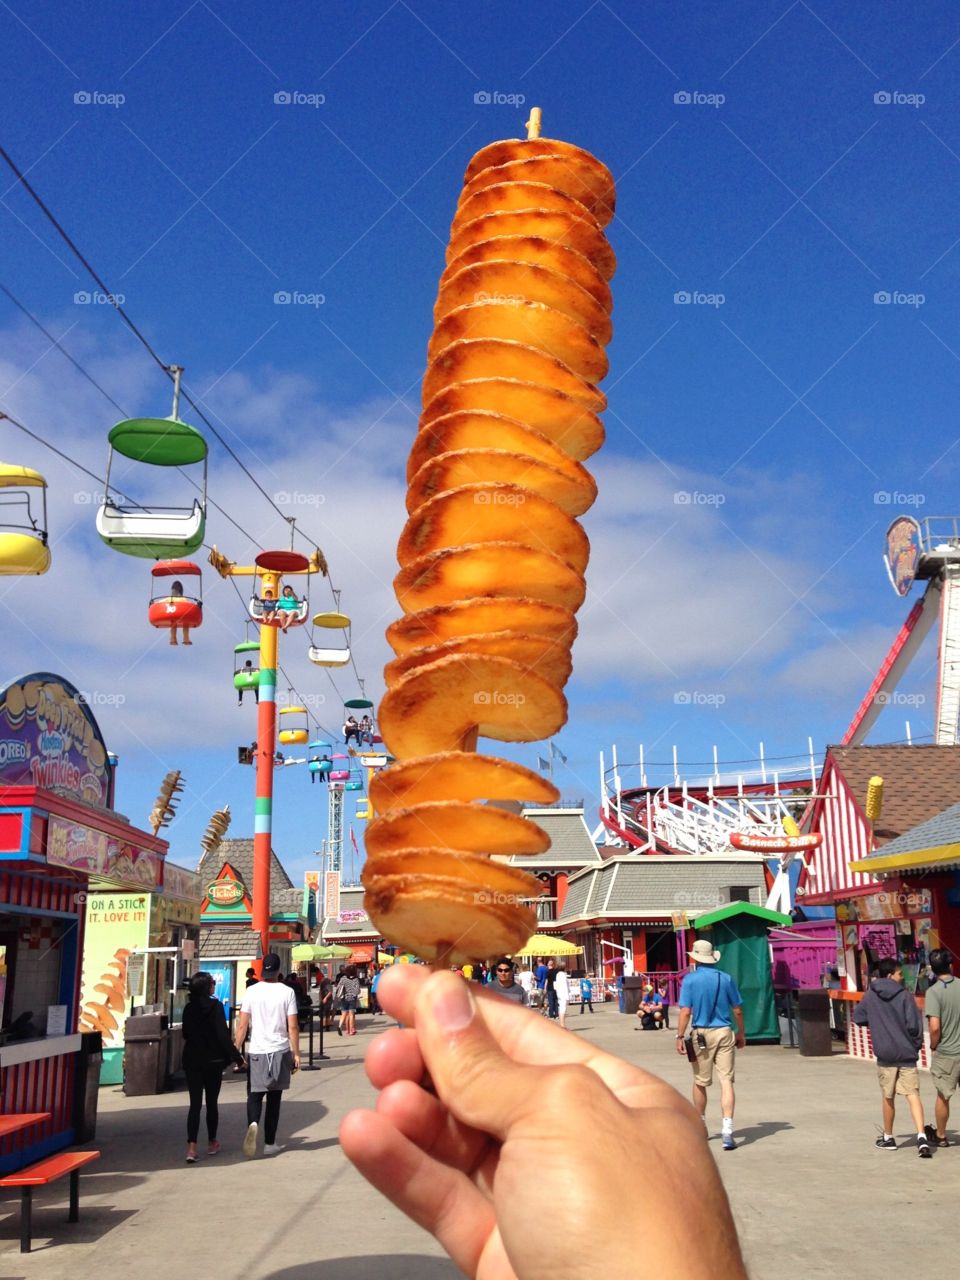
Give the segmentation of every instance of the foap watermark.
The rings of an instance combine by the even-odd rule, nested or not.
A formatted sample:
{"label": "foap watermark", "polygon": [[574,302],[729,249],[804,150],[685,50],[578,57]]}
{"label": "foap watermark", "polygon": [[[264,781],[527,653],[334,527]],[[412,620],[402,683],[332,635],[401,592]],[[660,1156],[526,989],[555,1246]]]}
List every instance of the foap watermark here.
{"label": "foap watermark", "polygon": [[898,905],[920,911],[930,909],[930,899],[928,895],[918,891],[881,891],[876,894],[876,900],[878,904]]}
{"label": "foap watermark", "polygon": [[296,90],[288,91],[278,91],[273,94],[273,101],[275,105],[309,106],[316,109],[326,103],[326,94],[315,92],[307,92]]}
{"label": "foap watermark", "polygon": [[474,303],[495,303],[503,305],[508,305],[519,306],[525,304],[528,300],[525,295],[514,295],[498,293],[490,293],[481,291],[474,294],[473,299]]}
{"label": "foap watermark", "polygon": [[475,705],[486,706],[523,706],[526,701],[526,696],[520,693],[497,690],[476,691],[473,700]]}
{"label": "foap watermark", "polygon": [[324,305],[326,301],[325,294],[317,292],[305,292],[297,290],[279,290],[274,293],[273,298],[274,305],[311,306],[317,308]]}
{"label": "foap watermark", "polygon": [[924,305],[926,301],[925,294],[917,292],[906,292],[898,290],[883,290],[873,293],[873,301],[875,305],[881,305],[904,306],[918,308]]}
{"label": "foap watermark", "polygon": [[475,903],[483,905],[514,906],[526,903],[530,899],[522,895],[490,890],[480,890],[473,895]]}
{"label": "foap watermark", "polygon": [[724,294],[710,292],[681,290],[674,293],[673,300],[675,305],[683,305],[704,306],[719,308],[725,304],[726,298]]}
{"label": "foap watermark", "polygon": [[707,890],[699,891],[692,891],[679,891],[674,894],[672,899],[673,905],[679,908],[700,907],[706,908],[723,906],[720,896],[716,891],[712,892]]}
{"label": "foap watermark", "polygon": [[686,705],[720,707],[724,705],[727,700],[726,695],[716,692],[679,690],[673,696],[673,702],[677,705]]}
{"label": "foap watermark", "polygon": [[92,91],[78,91],[73,94],[73,101],[75,105],[109,106],[116,109],[123,105],[126,101],[126,96],[122,93],[109,93],[96,90]]}
{"label": "foap watermark", "polygon": [[696,490],[692,491],[676,491],[673,496],[674,505],[695,506],[708,506],[719,507],[724,505],[726,501],[726,495],[721,492],[707,492]]}
{"label": "foap watermark", "polygon": [[516,491],[506,491],[496,488],[487,489],[474,493],[474,504],[479,505],[508,506],[523,506],[526,500],[526,493]]}
{"label": "foap watermark", "polygon": [[103,305],[122,306],[126,301],[126,295],[120,293],[116,294],[106,293],[97,290],[89,291],[76,291],[73,296],[73,304],[78,305]]}
{"label": "foap watermark", "polygon": [[874,703],[880,706],[919,707],[925,704],[927,699],[924,694],[914,693],[910,694],[894,691],[892,692],[878,692],[873,699]]}
{"label": "foap watermark", "polygon": [[473,101],[475,105],[494,105],[523,106],[526,101],[526,95],[517,93],[507,93],[500,91],[478,91],[473,94]]}
{"label": "foap watermark", "polygon": [[676,91],[673,95],[673,102],[677,105],[686,105],[707,106],[717,109],[726,102],[726,96],[722,93],[706,93],[699,91]]}
{"label": "foap watermark", "polygon": [[925,104],[926,96],[921,93],[905,93],[901,91],[878,91],[873,93],[873,101],[875,105],[887,105],[908,106],[916,109]]}
{"label": "foap watermark", "polygon": [[317,492],[295,491],[277,491],[273,496],[274,502],[281,506],[293,506],[318,507],[325,504],[325,494]]}
{"label": "foap watermark", "polygon": [[98,491],[82,490],[78,490],[73,492],[73,501],[75,505],[93,505],[100,506],[106,501],[106,494]]}
{"label": "foap watermark", "polygon": [[906,506],[919,507],[926,504],[926,495],[921,493],[909,493],[898,491],[876,491],[873,496],[874,505],[895,506]]}
{"label": "foap watermark", "polygon": [[78,691],[75,701],[79,704],[91,707],[109,707],[114,706],[118,707],[124,705],[126,701],[126,697],[123,693],[94,690],[92,691]]}

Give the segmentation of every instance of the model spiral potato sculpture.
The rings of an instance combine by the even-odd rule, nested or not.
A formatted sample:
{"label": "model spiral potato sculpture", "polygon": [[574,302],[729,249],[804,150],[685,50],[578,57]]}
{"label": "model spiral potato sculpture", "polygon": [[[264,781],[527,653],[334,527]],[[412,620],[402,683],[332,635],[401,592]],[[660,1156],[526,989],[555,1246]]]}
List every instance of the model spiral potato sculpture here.
{"label": "model spiral potato sculpture", "polygon": [[527,904],[543,890],[539,880],[503,860],[542,853],[551,843],[541,826],[489,801],[550,804],[559,797],[552,783],[516,763],[476,753],[477,736],[508,742],[531,742],[554,735],[567,720],[564,686],[569,676],[590,544],[577,519],[594,503],[597,485],[582,463],[602,445],[605,397],[595,384],[606,375],[615,258],[602,230],[614,214],[613,176],[594,156],[565,142],[535,137],[491,143],[468,164],[439,289],[423,387],[423,412],[408,463],[407,522],[400,537],[395,592],[405,615],[386,631],[396,657],[387,666],[378,727],[396,762],[373,779],[364,876],[367,912],[388,940],[440,965],[516,951],[536,929],[536,912]]}

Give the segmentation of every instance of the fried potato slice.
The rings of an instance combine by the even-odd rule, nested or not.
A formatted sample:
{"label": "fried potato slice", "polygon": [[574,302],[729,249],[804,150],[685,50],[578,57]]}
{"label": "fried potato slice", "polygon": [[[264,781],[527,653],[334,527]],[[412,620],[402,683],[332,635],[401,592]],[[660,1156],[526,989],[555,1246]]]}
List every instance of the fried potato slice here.
{"label": "fried potato slice", "polygon": [[516,542],[503,541],[482,543],[435,551],[406,565],[394,579],[394,589],[401,607],[409,613],[480,597],[525,596],[575,612],[584,601],[586,588],[583,577],[557,556]]}
{"label": "fried potato slice", "polygon": [[568,476],[572,480],[593,485],[591,474],[544,434],[515,419],[489,411],[477,410],[451,414],[429,423],[418,433],[408,459],[407,472],[408,483],[426,462],[439,455],[467,449],[487,449],[502,450],[541,461]]}
{"label": "fried potato slice", "polygon": [[517,542],[553,553],[580,573],[584,573],[589,557],[589,540],[579,523],[552,502],[517,484],[501,483],[475,483],[461,486],[427,501],[409,517],[399,540],[397,557],[401,567],[433,551],[486,542]]}
{"label": "fried potato slice", "polygon": [[471,246],[500,236],[534,236],[578,251],[593,265],[605,280],[611,279],[616,270],[616,256],[599,226],[590,215],[584,216],[547,209],[529,208],[479,216],[464,224],[451,234],[446,254],[446,262],[451,263],[458,258]]}
{"label": "fried potato slice", "polygon": [[522,423],[545,436],[573,460],[587,459],[602,446],[605,436],[602,421],[580,401],[555,389],[515,378],[495,377],[475,377],[468,381],[454,383],[444,388],[428,402],[421,416],[421,436],[439,420],[461,412],[493,412]]}
{"label": "fried potato slice", "polygon": [[501,339],[525,344],[545,352],[588,382],[598,382],[608,373],[609,362],[604,348],[581,323],[563,312],[543,303],[495,297],[460,306],[449,312],[436,324],[427,349],[428,360],[433,360],[452,343],[466,339]]}
{"label": "fried potato slice", "polygon": [[537,918],[534,908],[496,901],[496,891],[484,895],[475,887],[465,885],[454,876],[429,876],[418,873],[411,875],[380,875],[366,879],[365,908],[380,933],[393,944],[428,961],[436,961],[442,946],[452,964],[518,951],[536,930]]}
{"label": "fried potato slice", "polygon": [[[577,475],[524,455],[500,449],[464,449],[442,454],[425,463],[409,483],[407,493],[407,508],[411,513],[434,496],[473,483],[515,483],[555,504],[572,517],[582,515],[595,501],[597,489],[592,477],[581,467],[582,475]],[[580,466],[568,460],[570,466]]]}
{"label": "fried potato slice", "polygon": [[548,269],[575,282],[609,315],[612,310],[612,294],[609,286],[598,269],[578,250],[538,235],[497,235],[490,239],[468,245],[463,252],[449,263],[440,279],[440,290],[444,289],[450,279],[467,267],[477,267],[496,262],[525,263]]}
{"label": "fried potato slice", "polygon": [[451,227],[451,238],[468,222],[490,213],[509,212],[533,207],[567,214],[592,222],[600,230],[600,222],[582,202],[564,192],[545,183],[535,182],[503,182],[477,190],[467,199],[460,198]]}
{"label": "fried potato slice", "polygon": [[467,599],[407,614],[387,627],[386,638],[396,654],[401,657],[424,647],[483,632],[490,635],[513,631],[546,636],[569,647],[576,637],[578,628],[574,614],[567,609],[530,598],[508,595],[503,597]]}
{"label": "fried potato slice", "polygon": [[[414,848],[444,850],[455,849],[485,855],[536,855],[550,848],[550,839],[545,830],[533,822],[505,809],[478,803],[439,799],[409,808],[391,810],[369,822],[365,837],[366,857],[368,866],[380,856],[397,850]],[[440,872],[449,868],[437,867]]]}
{"label": "fried potato slice", "polygon": [[[540,896],[545,890],[543,883],[528,872],[498,858],[494,859],[471,848],[442,848],[432,845],[400,846],[375,854],[367,854],[364,883],[371,883],[384,876],[403,875],[448,876],[457,878],[464,888],[470,888],[479,893],[481,902],[486,900],[484,894],[496,894],[498,899],[522,900]],[[526,820],[511,814],[519,823]],[[484,806],[465,806],[476,808]]]}
{"label": "fried potato slice", "polygon": [[509,800],[541,805],[555,804],[559,797],[559,790],[542,775],[513,762],[473,752],[443,752],[397,762],[376,773],[369,783],[369,799],[374,810],[380,812],[441,799],[466,801],[479,800]]}
{"label": "fried potato slice", "polygon": [[553,308],[583,327],[600,344],[607,344],[612,338],[612,326],[609,314],[590,293],[570,278],[552,269],[535,264],[506,260],[493,260],[466,267],[442,282],[434,311],[434,318],[437,323],[450,312],[466,305],[488,301],[515,305],[524,302],[538,302]]}
{"label": "fried potato slice", "polygon": [[387,688],[393,687],[410,670],[455,653],[501,656],[510,658],[535,671],[560,688],[564,686],[572,672],[572,661],[568,645],[547,636],[539,636],[506,630],[497,632],[463,636],[422,648],[390,662],[384,667],[384,680]]}
{"label": "fried potato slice", "polygon": [[[486,145],[472,157],[465,172],[465,185],[485,169],[537,156],[547,155],[568,160],[593,173],[593,185],[598,188],[602,185],[608,186],[611,192],[615,192],[615,183],[611,171],[595,156],[585,149],[563,140],[541,137],[533,139],[524,138],[499,140]],[[608,199],[606,203],[611,206],[612,201]]]}
{"label": "fried potato slice", "polygon": [[[431,360],[425,373],[422,388],[422,402],[425,407],[442,391],[451,385],[473,379],[495,378],[516,380],[524,384],[539,385],[555,397],[560,393],[572,399],[583,409],[598,413],[607,407],[606,396],[594,385],[580,377],[563,362],[539,348],[520,341],[491,338],[478,338],[454,341]],[[540,421],[534,421],[499,404],[490,403],[481,406],[517,417],[533,426],[544,429]]]}
{"label": "fried potato slice", "polygon": [[501,741],[534,741],[552,736],[566,723],[567,711],[565,696],[549,681],[512,660],[499,657],[454,655],[413,670],[383,696],[378,715],[379,729],[391,754],[399,760],[440,751],[461,750],[475,734]]}
{"label": "fried potato slice", "polygon": [[605,175],[598,174],[596,165],[585,164],[575,157],[564,157],[554,153],[522,158],[499,165],[486,167],[475,175],[463,188],[460,203],[465,204],[480,191],[505,183],[542,183],[561,191],[577,200],[589,210],[601,226],[606,226],[613,217],[616,202],[615,187],[608,170]]}

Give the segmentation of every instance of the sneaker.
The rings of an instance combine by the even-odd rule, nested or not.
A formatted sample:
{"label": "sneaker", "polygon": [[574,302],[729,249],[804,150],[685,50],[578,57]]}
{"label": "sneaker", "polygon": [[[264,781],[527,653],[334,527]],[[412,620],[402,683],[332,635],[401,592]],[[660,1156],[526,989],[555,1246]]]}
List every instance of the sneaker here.
{"label": "sneaker", "polygon": [[918,1155],[922,1158],[932,1158],[932,1149],[926,1137],[918,1135],[917,1139]]}
{"label": "sneaker", "polygon": [[949,1147],[951,1143],[947,1136],[940,1137],[937,1133],[936,1129],[934,1125],[926,1124],[925,1129],[926,1138],[931,1147]]}
{"label": "sneaker", "polygon": [[255,1121],[248,1125],[247,1131],[242,1144],[242,1152],[244,1156],[249,1159],[254,1157],[256,1153],[258,1130],[258,1125]]}
{"label": "sneaker", "polygon": [[263,1155],[275,1155],[281,1152],[285,1149],[283,1145],[275,1143],[271,1144],[265,1144],[263,1150]]}
{"label": "sneaker", "polygon": [[725,1132],[721,1134],[722,1148],[725,1150],[732,1150],[736,1149],[736,1145],[733,1134],[732,1132]]}
{"label": "sneaker", "polygon": [[210,1142],[207,1149],[207,1155],[211,1157],[215,1156],[219,1153],[221,1145],[218,1141],[215,1140]]}
{"label": "sneaker", "polygon": [[882,1135],[877,1137],[875,1144],[877,1148],[891,1150],[897,1149],[897,1144],[895,1138],[891,1137],[885,1137]]}

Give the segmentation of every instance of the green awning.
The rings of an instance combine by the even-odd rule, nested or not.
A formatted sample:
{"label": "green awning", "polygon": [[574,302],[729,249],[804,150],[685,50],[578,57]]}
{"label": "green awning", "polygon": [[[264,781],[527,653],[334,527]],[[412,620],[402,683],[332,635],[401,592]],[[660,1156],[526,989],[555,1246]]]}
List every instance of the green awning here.
{"label": "green awning", "polygon": [[717,910],[695,917],[691,922],[691,927],[698,929],[712,925],[739,915],[747,915],[755,917],[772,926],[784,927],[793,923],[792,917],[747,902],[737,901],[728,904]]}
{"label": "green awning", "polygon": [[160,466],[181,466],[203,461],[207,455],[207,444],[200,432],[185,422],[170,418],[135,418],[121,421],[109,432],[109,442],[116,451],[133,460]]}

